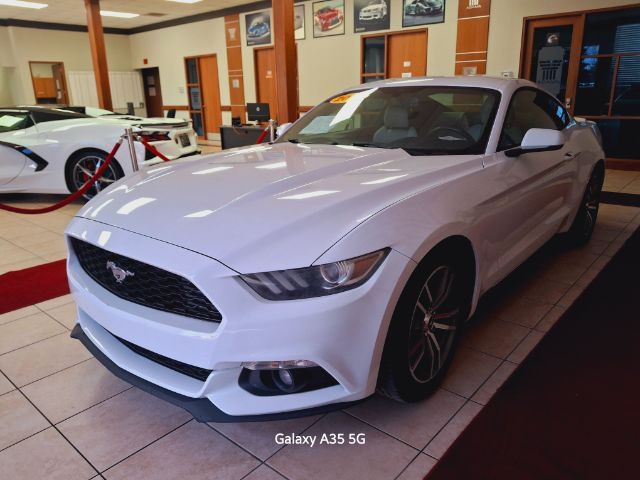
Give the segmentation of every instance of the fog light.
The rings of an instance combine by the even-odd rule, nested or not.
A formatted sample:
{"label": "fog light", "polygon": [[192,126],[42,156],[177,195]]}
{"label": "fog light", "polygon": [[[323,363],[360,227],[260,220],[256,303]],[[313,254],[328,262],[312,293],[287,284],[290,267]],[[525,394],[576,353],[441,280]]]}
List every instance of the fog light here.
{"label": "fog light", "polygon": [[281,369],[279,370],[278,371],[278,376],[279,380],[282,384],[288,388],[289,388],[293,387],[295,382],[294,379],[293,375],[291,371],[287,369]]}
{"label": "fog light", "polygon": [[269,361],[247,362],[243,362],[241,366],[250,370],[273,370],[280,369],[303,368],[316,367],[317,363],[307,360],[289,360],[285,361]]}
{"label": "fog light", "polygon": [[[316,365],[305,368],[298,367],[282,368],[255,368],[251,369],[248,367],[264,367],[264,363],[273,364],[286,364],[286,362],[253,362],[247,364],[242,370],[238,379],[239,386],[253,395],[262,396],[284,395],[315,390],[332,386],[338,383],[334,378],[321,367]],[[300,365],[300,361],[296,361],[296,365]]]}

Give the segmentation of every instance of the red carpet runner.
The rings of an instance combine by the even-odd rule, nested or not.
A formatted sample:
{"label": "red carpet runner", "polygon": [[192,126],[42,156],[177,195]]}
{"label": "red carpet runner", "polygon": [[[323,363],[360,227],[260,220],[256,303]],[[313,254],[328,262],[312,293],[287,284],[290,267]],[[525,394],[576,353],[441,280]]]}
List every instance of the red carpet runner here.
{"label": "red carpet runner", "polygon": [[640,312],[638,303],[640,298],[640,231],[637,231],[601,273],[462,434],[428,476],[427,480],[462,479],[520,480],[557,479],[621,479],[640,478]]}
{"label": "red carpet runner", "polygon": [[66,259],[0,275],[0,314],[21,308],[67,294],[69,290],[66,273]]}

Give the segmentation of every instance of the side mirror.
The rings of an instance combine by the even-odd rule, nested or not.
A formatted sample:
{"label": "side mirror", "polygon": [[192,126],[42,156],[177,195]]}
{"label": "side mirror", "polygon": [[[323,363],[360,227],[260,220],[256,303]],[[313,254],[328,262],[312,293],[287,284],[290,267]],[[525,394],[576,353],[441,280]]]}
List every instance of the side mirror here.
{"label": "side mirror", "polygon": [[282,135],[291,127],[292,123],[284,123],[286,124],[279,125],[276,130],[276,136],[279,137]]}
{"label": "side mirror", "polygon": [[516,157],[525,153],[540,152],[558,150],[563,146],[566,140],[563,132],[551,129],[531,128],[526,133],[520,146],[504,151],[505,155],[509,157]]}

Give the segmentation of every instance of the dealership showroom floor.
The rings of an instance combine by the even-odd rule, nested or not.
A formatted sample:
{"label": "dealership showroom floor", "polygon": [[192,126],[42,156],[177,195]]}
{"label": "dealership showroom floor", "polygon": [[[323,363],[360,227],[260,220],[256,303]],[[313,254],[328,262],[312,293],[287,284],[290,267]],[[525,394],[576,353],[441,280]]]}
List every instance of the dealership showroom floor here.
{"label": "dealership showroom floor", "polygon": [[0,0],[0,480],[640,480],[640,0]]}

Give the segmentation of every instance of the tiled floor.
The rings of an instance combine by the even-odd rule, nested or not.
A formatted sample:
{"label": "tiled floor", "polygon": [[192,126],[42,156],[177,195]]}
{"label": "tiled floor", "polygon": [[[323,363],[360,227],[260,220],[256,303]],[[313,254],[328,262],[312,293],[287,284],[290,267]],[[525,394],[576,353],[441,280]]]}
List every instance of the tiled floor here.
{"label": "tiled floor", "polygon": [[604,186],[604,190],[615,192],[635,194],[640,194],[640,171],[607,170]]}
{"label": "tiled floor", "polygon": [[[183,411],[124,383],[105,370],[78,342],[68,338],[74,323],[74,303],[69,295],[0,315],[0,478],[13,479],[183,479],[200,478],[261,480],[296,479],[421,479],[539,341],[640,224],[640,208],[602,205],[594,238],[585,248],[569,251],[544,250],[515,275],[485,298],[465,333],[451,369],[442,386],[429,400],[406,406],[378,396],[344,411],[288,421],[234,424],[199,424]],[[65,257],[62,231],[79,204],[43,216],[20,216],[0,212],[0,273]],[[327,433],[365,434],[366,445],[334,446],[283,446],[275,444],[275,433],[303,433],[307,435]],[[626,176],[608,171],[607,183],[623,190],[640,181],[633,171]],[[50,201],[49,197],[14,196],[10,199],[29,206]]]}

